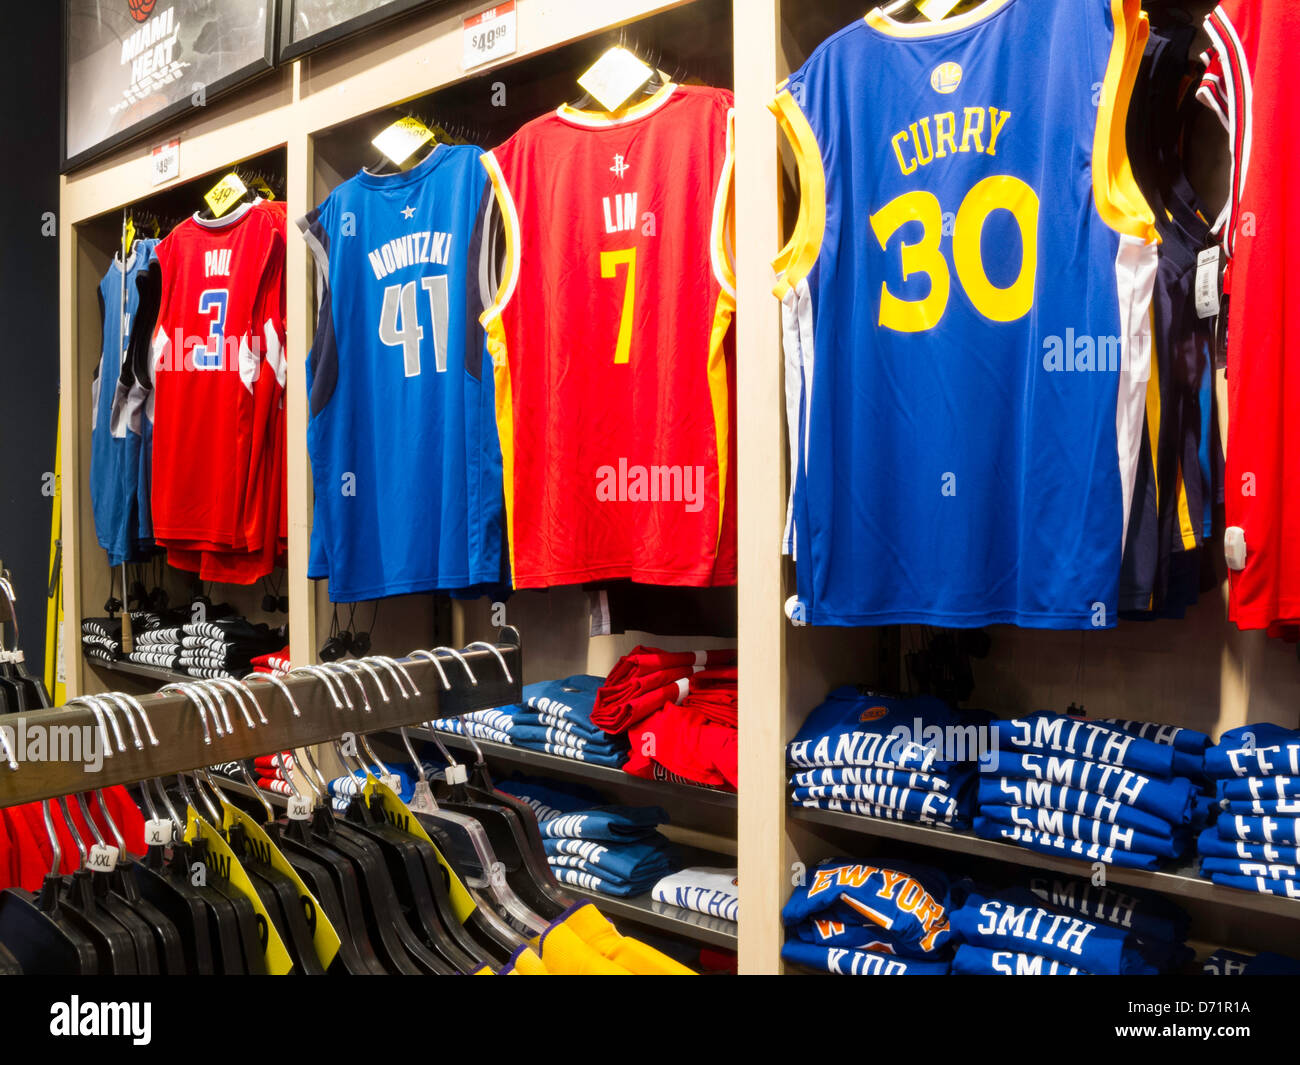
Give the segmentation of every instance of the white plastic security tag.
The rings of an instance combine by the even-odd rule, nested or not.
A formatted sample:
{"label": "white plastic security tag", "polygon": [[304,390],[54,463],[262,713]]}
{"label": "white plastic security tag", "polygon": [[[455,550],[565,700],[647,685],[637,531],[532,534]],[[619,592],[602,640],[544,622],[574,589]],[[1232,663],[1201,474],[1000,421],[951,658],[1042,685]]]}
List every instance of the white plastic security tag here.
{"label": "white plastic security tag", "polygon": [[160,819],[150,819],[145,821],[144,830],[145,843],[149,846],[168,846],[172,842],[174,826],[170,820]]}
{"label": "white plastic security tag", "polygon": [[1244,569],[1248,551],[1243,528],[1233,526],[1225,529],[1224,546],[1226,563],[1231,570],[1240,571]]}

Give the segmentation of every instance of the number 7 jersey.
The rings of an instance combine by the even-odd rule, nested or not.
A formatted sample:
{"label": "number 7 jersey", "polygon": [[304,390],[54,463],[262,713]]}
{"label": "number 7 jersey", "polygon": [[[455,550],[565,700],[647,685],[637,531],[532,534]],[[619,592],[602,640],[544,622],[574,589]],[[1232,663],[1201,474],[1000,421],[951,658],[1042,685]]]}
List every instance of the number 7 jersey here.
{"label": "number 7 jersey", "polygon": [[796,233],[776,261],[783,309],[792,493],[785,548],[796,558],[799,617],[813,624],[862,625],[917,623],[956,627],[1003,623],[1052,628],[1110,627],[1116,622],[1122,546],[1133,489],[1150,361],[1150,300],[1156,265],[1154,219],[1132,177],[1123,143],[1128,98],[1147,33],[1137,0],[985,0],[973,9],[940,21],[897,22],[877,10],[826,40],[783,87],[772,106],[798,160],[802,194]]}
{"label": "number 7 jersey", "polygon": [[514,586],[528,588],[617,579],[665,585],[735,584],[734,507],[730,390],[724,342],[734,309],[734,281],[726,249],[731,168],[731,94],[725,90],[668,84],[654,95],[616,114],[594,114],[565,106],[532,122],[484,158],[505,225],[506,258],[496,302],[483,316],[494,366]]}

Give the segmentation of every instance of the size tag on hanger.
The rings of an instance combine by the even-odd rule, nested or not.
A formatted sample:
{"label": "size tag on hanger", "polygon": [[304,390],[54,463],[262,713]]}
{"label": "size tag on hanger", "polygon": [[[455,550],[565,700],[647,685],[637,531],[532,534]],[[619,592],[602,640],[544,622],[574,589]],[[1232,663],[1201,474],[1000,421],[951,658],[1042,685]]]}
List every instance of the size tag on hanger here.
{"label": "size tag on hanger", "polygon": [[589,69],[578,80],[578,84],[608,111],[616,111],[654,75],[654,70],[626,48],[617,46],[610,49]]}
{"label": "size tag on hanger", "polygon": [[372,144],[395,164],[401,168],[419,148],[433,138],[434,134],[420,121],[412,117],[404,117],[388,127],[372,140]]}
{"label": "size tag on hanger", "polygon": [[184,839],[188,844],[200,839],[206,844],[205,864],[210,875],[219,878],[248,900],[254,911],[264,938],[262,942],[263,959],[267,975],[286,975],[293,970],[293,962],[262,901],[238,857],[223,836],[205,819],[200,817],[191,806],[187,812],[187,828]]}
{"label": "size tag on hanger", "polygon": [[340,945],[340,937],[317,900],[264,829],[245,813],[226,803],[224,829],[228,833],[235,824],[242,828],[247,845],[245,856],[272,867],[291,880],[299,895],[300,902],[308,927],[312,929],[314,948],[322,966],[327,969],[337,955]]}
{"label": "size tag on hanger", "polygon": [[312,808],[310,800],[303,795],[288,797],[288,816],[290,820],[301,821],[310,820]]}
{"label": "size tag on hanger", "polygon": [[448,894],[457,917],[463,924],[476,909],[476,904],[459,878],[417,819],[396,793],[372,776],[368,776],[363,793],[370,807],[379,811],[386,821],[403,831],[428,843],[432,847],[447,878]]}
{"label": "size tag on hanger", "polygon": [[437,806],[433,796],[432,790],[427,780],[421,780],[415,784],[412,800],[408,805],[412,812],[416,813],[433,814],[437,812]]}
{"label": "size tag on hanger", "polygon": [[94,872],[112,872],[116,867],[120,851],[116,846],[97,843],[89,848],[86,866]]}
{"label": "size tag on hanger", "polygon": [[395,793],[400,795],[402,784],[401,778],[394,774],[380,775],[381,782]]}
{"label": "size tag on hanger", "polygon": [[144,828],[144,838],[147,846],[157,845],[166,847],[172,843],[174,827],[170,820],[162,819],[150,819],[145,821]]}
{"label": "size tag on hanger", "polygon": [[232,172],[220,180],[204,197],[215,218],[219,218],[235,204],[243,196],[248,192],[247,188],[237,174]]}
{"label": "size tag on hanger", "polygon": [[1199,318],[1204,319],[1218,316],[1221,308],[1220,291],[1220,269],[1221,249],[1217,245],[1199,252],[1195,288],[1195,306]]}
{"label": "size tag on hanger", "polygon": [[514,53],[517,48],[517,35],[516,0],[505,0],[464,20],[463,25],[463,42],[462,69],[467,70]]}
{"label": "size tag on hanger", "polygon": [[958,4],[959,0],[918,0],[916,5],[920,13],[932,21],[938,21],[946,17]]}

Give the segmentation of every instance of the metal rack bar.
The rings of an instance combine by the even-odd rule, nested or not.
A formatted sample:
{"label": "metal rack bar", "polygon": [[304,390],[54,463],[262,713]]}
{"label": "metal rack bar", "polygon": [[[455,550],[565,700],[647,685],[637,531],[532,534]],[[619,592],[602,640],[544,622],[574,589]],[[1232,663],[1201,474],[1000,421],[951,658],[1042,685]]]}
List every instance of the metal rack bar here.
{"label": "metal rack bar", "polygon": [[0,718],[19,762],[18,770],[10,770],[0,757],[0,807],[45,799],[330,741],[346,733],[370,733],[519,701],[521,688],[522,650],[517,630],[505,628],[497,644],[513,679],[507,681],[496,655],[482,647],[461,651],[478,682],[472,685],[460,664],[448,657],[441,659],[451,688],[445,691],[435,666],[424,658],[401,659],[421,694],[408,700],[401,697],[386,670],[378,672],[390,699],[385,703],[370,678],[363,678],[371,709],[366,712],[355,681],[346,682],[355,707],[338,707],[323,680],[301,672],[283,678],[302,714],[295,718],[283,694],[274,685],[254,685],[249,690],[269,722],[250,729],[236,707],[231,705],[232,732],[205,740],[204,724],[194,705],[177,693],[141,697],[160,745],[135,747],[130,728],[118,713],[125,749],[104,750],[98,721],[90,709],[79,704]]}

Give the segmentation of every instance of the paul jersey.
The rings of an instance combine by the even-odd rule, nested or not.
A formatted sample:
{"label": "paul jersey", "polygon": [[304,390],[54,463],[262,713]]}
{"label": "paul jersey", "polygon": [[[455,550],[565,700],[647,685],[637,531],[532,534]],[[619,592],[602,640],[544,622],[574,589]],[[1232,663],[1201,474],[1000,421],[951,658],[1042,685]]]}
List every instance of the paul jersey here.
{"label": "paul jersey", "polygon": [[934,23],[897,23],[877,10],[826,40],[782,88],[772,107],[796,153],[803,192],[796,231],[776,261],[784,319],[788,423],[793,465],[787,548],[795,556],[799,612],[812,624],[922,623],[964,627],[995,623],[1058,628],[1108,627],[1116,622],[1120,564],[1139,446],[1150,351],[1149,307],[1156,266],[1154,220],[1132,177],[1124,149],[1124,115],[1133,72],[1127,59],[1146,31],[1135,0],[986,0],[972,11]]}
{"label": "paul jersey", "polygon": [[306,371],[311,405],[308,438],[315,494],[310,576],[328,576],[331,600],[347,602],[415,592],[459,590],[503,580],[504,551],[500,453],[496,435],[492,373],[478,317],[486,302],[482,277],[483,223],[490,196],[478,149],[441,144],[406,173],[380,176],[361,170],[298,223],[315,258],[318,275],[318,324]]}

